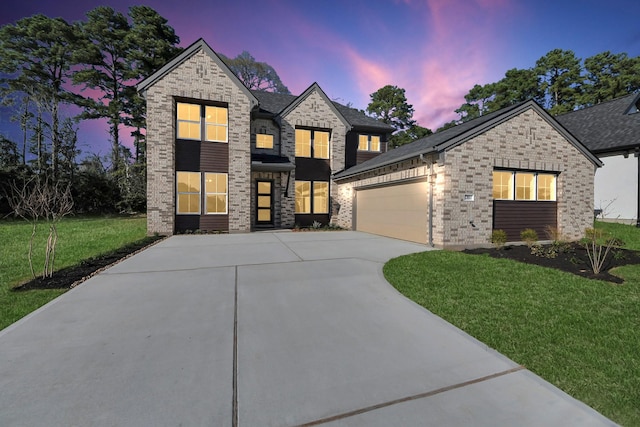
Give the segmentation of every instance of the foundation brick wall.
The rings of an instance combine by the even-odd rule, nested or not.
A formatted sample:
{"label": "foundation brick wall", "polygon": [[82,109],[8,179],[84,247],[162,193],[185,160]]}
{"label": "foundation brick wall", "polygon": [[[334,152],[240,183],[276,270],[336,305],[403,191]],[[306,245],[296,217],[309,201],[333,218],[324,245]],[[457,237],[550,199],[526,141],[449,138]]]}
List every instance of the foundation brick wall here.
{"label": "foundation brick wall", "polygon": [[[282,154],[295,162],[295,130],[296,126],[327,129],[331,129],[329,156],[331,171],[335,172],[344,169],[345,155],[346,126],[334,112],[323,96],[315,89],[299,104],[283,118],[281,125],[281,134]],[[282,227],[293,227],[295,220],[295,171],[292,171],[289,192],[289,198],[283,198],[282,211]],[[331,207],[330,212],[341,212],[342,208],[338,209],[336,203],[340,199],[337,185],[331,181],[330,186]],[[335,214],[329,222],[336,222]]]}
{"label": "foundation brick wall", "polygon": [[174,97],[190,98],[196,100],[224,102],[228,104],[229,134],[229,231],[250,231],[250,198],[251,194],[250,171],[250,122],[251,100],[246,94],[203,50],[199,50],[147,89],[147,127],[148,175],[147,194],[148,206],[147,227],[148,233],[170,234],[174,233],[175,201],[175,104]]}
{"label": "foundation brick wall", "polygon": [[[340,181],[339,198],[342,208],[337,223],[346,228],[352,228],[352,206],[355,196],[354,189],[394,182],[424,176],[434,181],[433,237],[434,245],[442,247],[467,247],[488,245],[491,236],[493,215],[492,174],[494,167],[553,172],[557,173],[558,230],[569,239],[579,239],[584,233],[584,229],[593,225],[593,188],[595,169],[593,163],[534,110],[530,109],[445,153],[444,164],[434,163],[433,176],[429,176],[431,167],[417,158],[359,175],[354,179]],[[464,194],[473,194],[474,201],[464,201]],[[431,162],[436,159],[430,156],[426,161]]]}

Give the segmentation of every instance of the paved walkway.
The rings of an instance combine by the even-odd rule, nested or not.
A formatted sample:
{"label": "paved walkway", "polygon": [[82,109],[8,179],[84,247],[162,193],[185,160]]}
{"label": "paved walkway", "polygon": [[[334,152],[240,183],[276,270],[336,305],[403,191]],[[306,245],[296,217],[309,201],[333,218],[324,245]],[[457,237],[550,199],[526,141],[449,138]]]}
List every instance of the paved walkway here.
{"label": "paved walkway", "polygon": [[425,246],[354,232],[298,233],[280,232],[206,236],[175,236],[101,273],[0,333],[0,425],[5,426],[413,426],[569,426],[592,426],[613,424],[594,411],[400,295],[383,279],[382,264],[392,257],[425,250]]}

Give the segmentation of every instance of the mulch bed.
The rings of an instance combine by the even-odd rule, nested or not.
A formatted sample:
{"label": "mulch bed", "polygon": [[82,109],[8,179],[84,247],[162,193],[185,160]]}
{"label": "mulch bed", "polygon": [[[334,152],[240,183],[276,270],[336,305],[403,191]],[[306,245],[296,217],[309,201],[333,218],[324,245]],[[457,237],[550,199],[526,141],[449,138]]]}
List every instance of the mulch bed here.
{"label": "mulch bed", "polygon": [[[539,255],[533,254],[532,249],[525,245],[519,246],[507,246],[500,249],[488,248],[465,250],[464,253],[473,254],[487,254],[494,258],[502,258],[557,269],[591,279],[603,280],[615,283],[622,283],[623,279],[609,273],[611,269],[619,266],[633,264],[640,264],[640,252],[623,249],[614,249],[608,254],[602,270],[598,275],[594,274],[585,248],[577,243],[569,243],[562,246],[560,250],[554,251],[552,245],[542,245],[538,251]],[[555,257],[544,256],[550,253],[557,252]]]}
{"label": "mulch bed", "polygon": [[112,252],[83,261],[77,265],[68,267],[55,271],[51,278],[44,278],[38,277],[13,288],[12,291],[25,291],[39,289],[70,289],[86,280],[94,275],[123,260],[164,239],[164,236],[149,236],[137,242],[127,245]]}

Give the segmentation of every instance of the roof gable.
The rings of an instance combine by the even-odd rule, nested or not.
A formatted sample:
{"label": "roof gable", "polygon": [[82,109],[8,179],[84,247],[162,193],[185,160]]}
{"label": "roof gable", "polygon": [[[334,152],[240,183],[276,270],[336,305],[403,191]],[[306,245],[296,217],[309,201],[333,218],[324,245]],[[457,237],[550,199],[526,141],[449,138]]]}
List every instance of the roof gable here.
{"label": "roof gable", "polygon": [[[365,114],[361,111],[341,104],[332,100],[334,106],[343,116],[349,123],[352,128],[384,133],[389,133],[394,132],[395,128]],[[259,101],[259,111],[268,114],[275,116],[291,104],[295,102],[298,97],[294,95],[262,91],[263,90],[254,90],[253,93]]]}
{"label": "roof gable", "polygon": [[384,153],[372,159],[340,172],[333,177],[337,179],[345,178],[417,157],[423,154],[439,153],[455,147],[489,130],[530,109],[535,111],[596,166],[602,166],[600,160],[594,155],[579,141],[541,107],[535,101],[530,100],[497,111],[423,138]]}
{"label": "roof gable", "polygon": [[288,105],[277,114],[278,115],[284,118],[285,117],[294,110],[315,91],[319,94],[324,101],[325,101],[332,111],[345,126],[348,129],[352,128],[349,122],[339,110],[336,107],[316,82],[314,82],[310,87],[305,90],[302,94],[297,97]]}
{"label": "roof gable", "polygon": [[220,68],[248,98],[250,100],[252,108],[258,104],[258,100],[253,94],[228,67],[222,60],[204,40],[202,37],[188,47],[162,67],[151,75],[140,82],[137,86],[138,91],[143,94],[158,81],[171,72],[194,55],[201,50],[213,60]]}

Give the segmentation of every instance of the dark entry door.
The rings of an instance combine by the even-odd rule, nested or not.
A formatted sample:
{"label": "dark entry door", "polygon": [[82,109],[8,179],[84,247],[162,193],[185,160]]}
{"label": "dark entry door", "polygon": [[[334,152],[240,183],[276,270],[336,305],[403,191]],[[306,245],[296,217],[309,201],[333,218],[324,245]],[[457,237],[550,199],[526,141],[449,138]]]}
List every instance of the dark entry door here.
{"label": "dark entry door", "polygon": [[256,202],[256,221],[257,225],[273,225],[273,181],[261,181],[257,181]]}

